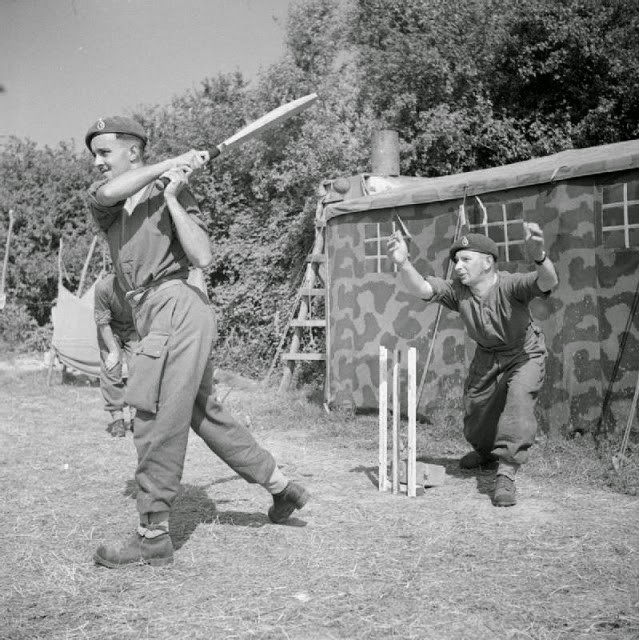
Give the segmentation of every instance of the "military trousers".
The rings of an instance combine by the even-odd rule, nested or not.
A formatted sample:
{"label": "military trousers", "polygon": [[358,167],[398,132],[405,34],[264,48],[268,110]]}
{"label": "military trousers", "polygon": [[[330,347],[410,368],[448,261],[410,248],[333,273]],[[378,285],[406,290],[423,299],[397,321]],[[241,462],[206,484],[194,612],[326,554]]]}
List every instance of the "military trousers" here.
{"label": "military trousers", "polygon": [[484,456],[492,456],[509,468],[515,470],[528,461],[528,450],[533,445],[538,427],[534,409],[538,393],[543,383],[545,372],[545,348],[531,353],[522,352],[514,354],[493,352],[477,348],[464,389],[464,436],[474,449]]}
{"label": "military trousers", "polygon": [[272,455],[257,443],[248,429],[225,410],[216,397],[213,373],[212,349],[216,338],[215,316],[203,293],[185,282],[175,280],[146,291],[139,300],[132,299],[133,314],[140,341],[132,359],[126,397],[128,404],[136,408],[134,439],[138,457],[136,473],[138,511],[143,514],[169,511],[179,488],[190,429],[200,436],[209,448],[235,472],[250,483],[264,484],[271,478],[276,464]]}
{"label": "military trousers", "polygon": [[106,368],[105,361],[109,351],[98,331],[98,343],[100,354],[100,388],[105,404],[105,410],[109,412],[113,411],[122,410],[126,404],[125,399],[126,384],[124,374],[124,364],[129,362],[137,343],[137,336],[134,331],[129,333],[122,333],[113,331],[116,340],[120,348],[122,356],[120,362],[110,369]]}

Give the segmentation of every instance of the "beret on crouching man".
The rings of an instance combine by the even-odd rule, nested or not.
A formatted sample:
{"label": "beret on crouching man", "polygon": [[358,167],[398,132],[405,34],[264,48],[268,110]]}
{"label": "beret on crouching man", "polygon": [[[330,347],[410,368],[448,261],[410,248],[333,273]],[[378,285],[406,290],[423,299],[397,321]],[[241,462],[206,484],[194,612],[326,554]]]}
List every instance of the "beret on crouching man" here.
{"label": "beret on crouching man", "polygon": [[463,235],[452,244],[449,250],[449,255],[452,262],[456,261],[456,255],[459,250],[467,250],[485,254],[492,255],[497,262],[499,255],[498,248],[495,242],[490,238],[482,234],[472,233]]}

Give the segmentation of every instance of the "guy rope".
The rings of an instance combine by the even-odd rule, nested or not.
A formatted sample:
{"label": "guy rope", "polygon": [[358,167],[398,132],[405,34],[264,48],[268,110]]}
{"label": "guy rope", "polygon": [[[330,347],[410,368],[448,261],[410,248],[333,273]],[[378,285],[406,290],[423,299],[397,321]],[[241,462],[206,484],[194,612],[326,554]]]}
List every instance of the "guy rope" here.
{"label": "guy rope", "polygon": [[0,310],[4,309],[6,302],[5,288],[6,284],[6,275],[8,267],[9,250],[14,220],[13,210],[9,210],[9,223],[6,240],[2,274],[0,282]]}

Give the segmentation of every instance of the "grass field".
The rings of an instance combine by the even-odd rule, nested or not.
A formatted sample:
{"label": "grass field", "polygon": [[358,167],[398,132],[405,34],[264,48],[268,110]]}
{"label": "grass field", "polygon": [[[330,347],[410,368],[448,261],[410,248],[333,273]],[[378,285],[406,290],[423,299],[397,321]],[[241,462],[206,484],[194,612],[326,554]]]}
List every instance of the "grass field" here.
{"label": "grass field", "polygon": [[281,396],[272,392],[231,391],[225,402],[237,413],[249,416],[255,436],[274,453],[285,473],[309,486],[314,499],[285,526],[270,525],[265,514],[271,499],[260,487],[248,485],[217,460],[194,435],[190,441],[183,484],[170,521],[177,559],[171,568],[132,567],[114,571],[95,566],[90,557],[100,542],[122,539],[135,529],[134,447],[131,437],[115,440],[105,434],[106,418],[96,386],[60,384],[59,374],[47,388],[45,370],[17,373],[10,369],[0,372],[0,476],[4,495],[1,521],[0,636],[3,640],[68,639],[223,639],[515,639],[520,640],[639,639],[639,501],[633,475],[615,479],[606,459],[582,442],[540,442],[518,480],[519,505],[501,510],[490,505],[493,474],[458,471],[457,460],[466,450],[460,431],[441,430],[429,424],[418,427],[419,459],[446,465],[446,483],[415,499],[377,493],[377,425],[375,416],[327,415],[302,392]]}

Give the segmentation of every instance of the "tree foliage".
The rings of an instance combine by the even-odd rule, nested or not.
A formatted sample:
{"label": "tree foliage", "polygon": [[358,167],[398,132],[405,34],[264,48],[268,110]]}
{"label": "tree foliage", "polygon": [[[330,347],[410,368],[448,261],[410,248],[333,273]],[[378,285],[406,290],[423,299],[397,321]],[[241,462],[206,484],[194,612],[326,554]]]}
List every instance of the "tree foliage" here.
{"label": "tree foliage", "polygon": [[51,301],[57,296],[58,268],[58,250],[62,239],[64,250],[62,257],[67,284],[73,289],[78,285],[80,274],[95,231],[86,214],[85,190],[91,179],[90,164],[84,159],[78,158],[72,149],[62,143],[55,149],[47,147],[41,150],[32,142],[14,138],[9,141],[0,154],[0,241],[4,250],[10,210],[14,213],[15,221],[10,246],[6,285],[8,295],[24,305],[38,323],[43,324],[49,320]]}
{"label": "tree foliage", "polygon": [[[639,5],[621,0],[434,0],[295,0],[287,18],[284,55],[250,82],[238,72],[203,79],[199,87],[161,105],[146,105],[134,113],[150,133],[149,161],[192,148],[212,148],[243,126],[278,105],[314,91],[321,97],[313,108],[255,140],[218,157],[192,179],[192,187],[202,206],[216,258],[207,275],[211,297],[220,317],[221,350],[256,372],[269,363],[289,309],[313,238],[318,186],[327,179],[369,171],[370,141],[375,128],[395,128],[401,136],[403,175],[434,176],[510,163],[568,148],[635,138],[639,125],[639,44],[636,39]],[[85,190],[93,178],[88,152],[67,147],[39,149],[33,142],[12,139],[0,151],[0,241],[3,245],[9,207],[17,216],[6,292],[41,325],[46,323],[56,291],[58,245],[63,239],[65,275],[74,289],[94,232],[86,207]],[[101,265],[99,252],[91,267],[93,274]]]}
{"label": "tree foliage", "polygon": [[552,0],[534,0],[525,4],[516,4],[505,20],[506,30],[493,55],[491,93],[496,105],[524,122],[539,119],[549,122],[568,121],[573,129],[573,141],[578,146],[588,146],[631,138],[637,135],[639,122],[639,109],[637,100],[639,52],[636,35],[639,24],[639,4],[623,0],[573,0],[559,3]]}
{"label": "tree foliage", "polygon": [[621,0],[533,0],[524,4],[515,0],[357,0],[351,22],[364,96],[382,122],[402,133],[408,150],[401,169],[413,175],[438,175],[524,159],[575,146],[587,146],[635,137],[639,120],[636,91],[639,48],[635,37],[639,5]]}

